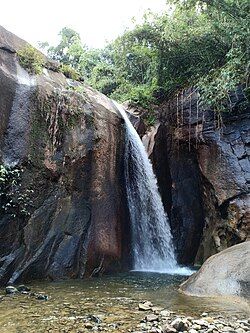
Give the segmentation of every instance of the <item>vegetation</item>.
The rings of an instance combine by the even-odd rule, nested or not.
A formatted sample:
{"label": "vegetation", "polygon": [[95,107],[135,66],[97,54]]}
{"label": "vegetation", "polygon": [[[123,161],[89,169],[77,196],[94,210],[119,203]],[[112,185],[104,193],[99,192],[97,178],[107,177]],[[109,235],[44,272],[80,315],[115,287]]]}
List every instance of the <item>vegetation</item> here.
{"label": "vegetation", "polygon": [[18,217],[22,217],[24,218],[29,216],[31,212],[29,212],[32,201],[30,198],[31,195],[34,191],[30,189],[21,189],[21,177],[23,170],[18,167],[6,167],[0,164],[0,214],[10,214],[13,218]]}
{"label": "vegetation", "polygon": [[60,32],[61,40],[57,47],[48,47],[48,55],[52,58],[72,67],[83,76],[88,83],[105,94],[120,101],[129,100],[144,107],[148,107],[153,103],[159,102],[174,92],[191,85],[199,88],[202,101],[218,111],[224,110],[225,101],[228,97],[228,92],[241,83],[245,86],[246,95],[249,95],[249,22],[250,4],[249,0],[174,0],[168,1],[174,8],[171,13],[167,12],[159,16],[149,13],[145,14],[143,23],[135,25],[134,29],[127,31],[113,42],[103,49],[89,49],[81,43],[79,34],[70,29],[65,28]]}
{"label": "vegetation", "polygon": [[34,74],[41,74],[43,69],[44,64],[45,66],[45,61],[43,55],[33,47],[30,45],[28,45],[18,51],[18,56],[20,63],[20,65],[26,69],[29,73]]}
{"label": "vegetation", "polygon": [[62,63],[59,68],[62,73],[67,77],[73,80],[80,81],[81,79],[80,75],[72,66],[65,64]]}

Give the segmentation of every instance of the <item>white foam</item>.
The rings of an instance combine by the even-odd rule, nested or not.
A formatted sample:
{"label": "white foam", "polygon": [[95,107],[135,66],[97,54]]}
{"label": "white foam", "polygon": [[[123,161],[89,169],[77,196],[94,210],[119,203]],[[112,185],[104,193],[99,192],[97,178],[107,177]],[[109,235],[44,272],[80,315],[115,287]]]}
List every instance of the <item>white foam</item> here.
{"label": "white foam", "polygon": [[146,269],[139,269],[131,270],[131,272],[138,272],[151,273],[155,273],[172,275],[176,275],[189,276],[196,272],[196,270],[186,267],[180,267],[176,266],[178,267],[162,270]]}

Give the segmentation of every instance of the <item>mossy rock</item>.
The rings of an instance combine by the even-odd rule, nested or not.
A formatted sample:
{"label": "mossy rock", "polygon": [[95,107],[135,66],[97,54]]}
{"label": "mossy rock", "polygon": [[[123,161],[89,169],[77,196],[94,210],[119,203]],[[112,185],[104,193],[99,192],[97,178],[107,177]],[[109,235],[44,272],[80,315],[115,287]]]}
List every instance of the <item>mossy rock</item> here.
{"label": "mossy rock", "polygon": [[44,65],[45,65],[45,60],[43,56],[40,52],[30,45],[26,45],[26,46],[18,51],[18,58],[21,66],[27,70],[30,74],[36,74],[38,75],[42,73]]}

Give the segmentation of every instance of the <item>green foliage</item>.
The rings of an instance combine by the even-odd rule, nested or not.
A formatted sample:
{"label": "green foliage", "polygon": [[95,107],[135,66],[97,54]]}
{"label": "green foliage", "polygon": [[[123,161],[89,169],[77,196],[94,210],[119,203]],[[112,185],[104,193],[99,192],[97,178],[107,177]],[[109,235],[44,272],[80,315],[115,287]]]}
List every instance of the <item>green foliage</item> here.
{"label": "green foliage", "polygon": [[111,65],[104,63],[100,62],[94,66],[90,77],[89,80],[96,89],[100,91],[104,94],[110,96],[116,89],[119,85],[115,77],[114,69]]}
{"label": "green foliage", "polygon": [[43,48],[47,49],[48,56],[54,60],[61,62],[63,64],[69,65],[77,70],[80,65],[82,55],[85,48],[81,42],[80,35],[72,29],[65,27],[60,31],[59,35],[61,39],[58,45],[54,47],[50,47],[45,43],[39,45],[44,47]]}
{"label": "green foliage", "polygon": [[[177,6],[177,8],[185,14],[191,10],[196,11],[197,15],[204,18],[204,28],[210,27],[210,30],[218,42],[218,45],[221,49],[220,53],[216,54],[209,48],[209,55],[212,60],[207,72],[201,73],[193,78],[191,82],[199,87],[202,103],[208,105],[216,111],[226,111],[231,104],[229,92],[233,90],[241,83],[244,87],[247,95],[249,80],[249,41],[250,31],[249,27],[250,11],[250,3],[248,0],[234,1],[230,0],[212,1],[205,0],[199,1],[190,0],[180,1],[174,1]],[[201,65],[199,60],[195,67],[192,71],[193,72]],[[210,45],[215,48],[217,45]],[[218,46],[215,51],[218,52]]]}
{"label": "green foliage", "polygon": [[[144,84],[138,85],[134,85],[127,83],[125,83],[119,86],[119,87],[115,92],[111,94],[111,98],[115,99],[116,100],[120,100],[121,102],[128,101],[135,105],[139,105],[146,109],[147,109],[151,106],[150,105],[156,102],[156,100],[153,95],[154,88],[155,87],[150,85]],[[123,91],[121,90],[124,89]]]}
{"label": "green foliage", "polygon": [[42,73],[43,67],[45,65],[45,61],[43,56],[40,52],[30,45],[27,45],[22,49],[18,51],[18,56],[20,64],[23,67],[30,73],[33,74],[37,74],[37,75]]}
{"label": "green foliage", "polygon": [[246,85],[246,95],[249,90],[249,36],[250,4],[249,0],[171,0],[167,2],[174,4],[174,8],[171,14],[167,12],[160,15],[155,15],[149,12],[144,17],[144,21],[122,35],[103,49],[88,49],[82,45],[79,35],[71,29],[65,28],[60,32],[61,40],[58,46],[48,49],[48,54],[53,58],[71,66],[84,76],[86,82],[110,97],[121,101],[128,100],[149,109],[151,104],[166,98],[176,90],[182,89],[191,85],[199,88],[202,102],[219,111],[225,110],[225,103],[228,98],[228,92],[240,84]]}
{"label": "green foliage", "polygon": [[157,117],[157,116],[154,110],[150,109],[151,110],[148,110],[147,114],[146,112],[145,122],[147,126],[153,126],[155,124]]}
{"label": "green foliage", "polygon": [[29,210],[31,202],[30,196],[34,191],[30,189],[21,190],[21,175],[23,170],[17,167],[6,167],[0,164],[0,213],[9,214],[13,217],[28,217],[30,214]]}

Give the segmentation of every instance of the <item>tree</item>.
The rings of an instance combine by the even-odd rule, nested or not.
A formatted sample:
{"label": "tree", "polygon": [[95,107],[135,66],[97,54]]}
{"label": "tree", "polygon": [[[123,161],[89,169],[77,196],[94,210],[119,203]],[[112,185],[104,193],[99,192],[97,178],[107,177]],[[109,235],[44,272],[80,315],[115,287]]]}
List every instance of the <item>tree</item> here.
{"label": "tree", "polygon": [[68,28],[63,28],[60,33],[61,41],[56,47],[49,47],[48,52],[51,57],[73,67],[83,75],[87,82],[105,94],[120,101],[129,100],[148,108],[152,103],[159,102],[173,93],[190,85],[199,87],[203,101],[209,104],[215,109],[222,110],[229,91],[239,84],[246,85],[245,93],[249,93],[249,22],[250,4],[249,0],[168,0],[176,6],[171,15],[167,12],[160,15],[155,15],[149,12],[145,15],[143,23],[137,24],[103,49],[89,49],[82,45],[79,34]]}
{"label": "tree", "polygon": [[64,64],[72,66],[74,69],[78,70],[80,65],[82,56],[86,50],[86,46],[82,44],[80,36],[77,32],[69,28],[65,27],[60,31],[59,36],[61,37],[60,41],[58,45],[54,47],[49,47],[47,51],[49,57]]}

